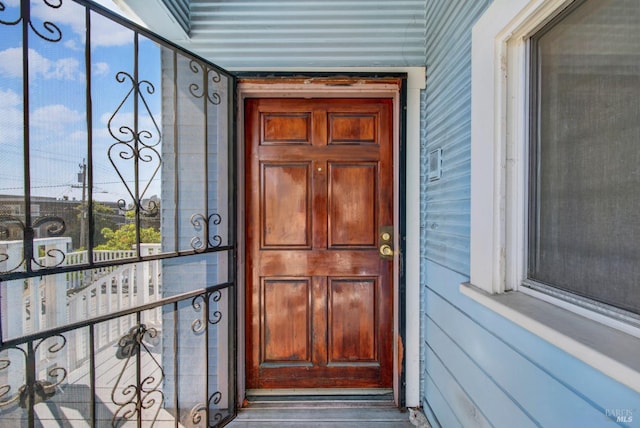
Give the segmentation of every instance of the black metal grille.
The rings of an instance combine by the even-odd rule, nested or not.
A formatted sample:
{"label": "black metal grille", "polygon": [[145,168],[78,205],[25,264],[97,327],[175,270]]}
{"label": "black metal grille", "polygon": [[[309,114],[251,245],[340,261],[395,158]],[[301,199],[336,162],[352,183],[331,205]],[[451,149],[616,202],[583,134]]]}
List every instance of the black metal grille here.
{"label": "black metal grille", "polygon": [[[185,426],[216,426],[234,416],[233,390],[219,391],[206,364],[201,376],[203,382],[180,383],[180,370],[193,363],[194,354],[208,352],[212,335],[211,329],[232,313],[231,284],[221,284],[216,286],[169,298],[151,304],[112,314],[84,323],[68,326],[53,332],[40,333],[5,343],[2,352],[11,356],[0,358],[0,379],[15,365],[25,374],[19,386],[0,381],[0,409],[3,420],[34,426],[34,420],[43,421],[42,415],[69,416],[73,413],[82,415],[91,426],[119,426],[130,420],[149,427],[159,422]],[[158,328],[143,323],[144,314],[154,310],[160,310],[171,319],[162,326],[176,328],[171,334],[177,336],[180,316],[187,318],[194,328],[180,332],[181,336],[201,337],[198,347],[190,350],[191,358],[179,363],[180,345],[175,336],[172,345],[164,344]],[[104,328],[121,322],[126,319],[134,320],[132,327],[107,346],[100,345],[98,337]],[[78,353],[81,335],[86,342],[84,348],[86,352],[77,365],[70,366],[68,353]],[[181,402],[181,394],[195,395],[201,396],[199,401],[185,409]],[[160,360],[158,349],[167,346],[171,349],[172,364]],[[81,379],[69,379],[73,373],[80,371]],[[46,367],[42,366],[44,360],[54,363]],[[172,399],[167,398],[167,388],[171,391]],[[165,370],[168,364],[172,367],[170,373]],[[106,356],[110,359],[110,364],[103,361]],[[110,370],[102,369],[107,364]],[[226,300],[224,307],[219,303]]]}
{"label": "black metal grille", "polygon": [[[232,75],[201,58],[196,57],[93,4],[82,0],[72,1],[85,8],[86,43],[84,54],[87,72],[86,111],[87,132],[86,149],[88,163],[79,165],[84,168],[82,210],[87,217],[80,225],[91,230],[77,247],[86,247],[88,254],[83,263],[65,264],[66,252],[54,249],[45,254],[48,259],[45,264],[32,249],[37,230],[47,225],[41,232],[47,236],[62,236],[68,229],[66,219],[58,215],[33,216],[32,192],[35,187],[32,182],[30,123],[30,104],[35,97],[29,85],[29,59],[30,41],[35,37],[53,44],[64,42],[63,32],[58,24],[50,21],[39,22],[32,19],[30,1],[22,1],[18,17],[2,17],[11,10],[0,0],[0,28],[22,25],[23,113],[23,194],[19,196],[23,212],[22,218],[0,212],[0,239],[9,234],[10,228],[18,229],[24,243],[20,258],[0,250],[0,279],[7,280],[101,267],[128,262],[135,262],[187,255],[207,251],[228,251],[233,249],[230,217],[232,213],[226,206],[223,213],[209,211],[210,197],[203,196],[203,212],[187,214],[193,233],[188,246],[179,246],[179,227],[172,227],[174,248],[164,245],[161,253],[142,255],[140,250],[141,232],[145,218],[161,215],[157,201],[147,199],[151,182],[159,177],[161,167],[166,167],[166,161],[158,148],[168,129],[173,128],[174,157],[180,155],[178,147],[182,144],[202,144],[200,152],[204,158],[201,174],[208,178],[211,110],[224,104],[228,127],[227,142],[232,138],[233,102],[232,93],[235,81]],[[105,17],[130,30],[133,45],[132,72],[120,71],[113,73],[113,80],[127,89],[108,119],[107,127],[112,143],[103,153],[97,153],[94,146],[95,119],[91,107],[95,92],[92,74],[91,22],[96,16]],[[96,205],[94,179],[95,174],[94,161],[97,156],[108,160],[114,173],[126,191],[129,200],[118,198],[114,203],[119,211],[130,214],[129,218],[135,225],[135,255],[126,260],[106,261],[92,257],[95,247]],[[199,121],[205,131],[199,143],[180,135],[181,122],[174,113],[174,123],[159,125],[159,120],[149,106],[148,98],[156,93],[159,82],[153,82],[140,75],[141,38],[152,42],[165,55],[174,56],[173,72],[181,75],[173,77],[173,94],[176,99],[187,93],[202,104]],[[63,1],[40,0],[51,9],[62,9]],[[121,116],[127,101],[133,105],[133,114],[125,120]],[[179,165],[173,164],[176,189],[180,180]],[[210,226],[225,226],[226,240]],[[233,170],[232,157],[227,154],[229,179]],[[209,180],[203,180],[203,195],[209,195]],[[173,218],[185,216],[178,203]],[[143,117],[150,119],[149,126],[141,123]],[[174,202],[178,201],[179,191],[173,191]],[[180,109],[178,99],[172,104],[175,110]],[[176,63],[180,61],[185,62],[181,71]],[[148,173],[146,177],[141,176],[143,166]],[[191,77],[185,77],[184,70],[190,70]],[[231,200],[230,193],[224,197]]]}
{"label": "black metal grille", "polygon": [[[18,6],[0,0],[0,56],[12,55],[21,65],[15,69],[0,68],[0,93],[16,101],[0,113],[0,144],[7,156],[0,160],[3,184],[0,189],[0,419],[32,427],[43,421],[81,418],[92,426],[152,425],[217,426],[226,422],[235,412],[234,376],[235,234],[234,77],[222,69],[125,20],[103,8],[85,0],[22,0]],[[77,180],[64,179],[77,173]]]}

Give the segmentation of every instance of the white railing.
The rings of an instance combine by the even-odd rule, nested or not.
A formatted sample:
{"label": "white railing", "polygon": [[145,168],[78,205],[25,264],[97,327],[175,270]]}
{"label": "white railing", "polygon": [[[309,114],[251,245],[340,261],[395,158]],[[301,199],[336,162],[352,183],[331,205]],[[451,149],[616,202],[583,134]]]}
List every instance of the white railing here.
{"label": "white railing", "polygon": [[[161,266],[159,259],[143,262],[117,265],[51,275],[45,278],[29,278],[25,284],[22,301],[26,314],[22,330],[23,334],[83,321],[122,310],[139,306],[159,300],[162,296]],[[71,377],[84,375],[85,363],[89,357],[89,333],[87,329],[79,329],[66,338],[69,342],[66,366]],[[138,322],[135,315],[118,318],[96,325],[94,341],[95,351],[112,346]],[[97,250],[93,252],[94,262],[114,262],[131,258],[136,256],[135,250]],[[161,325],[161,309],[157,308],[141,313],[142,323],[159,330]],[[64,266],[88,264],[88,251],[79,251],[65,254]],[[141,244],[139,253],[142,257],[159,253],[162,247],[158,244]],[[40,367],[45,367],[49,357],[48,352],[39,352],[38,361]],[[44,266],[48,262],[47,257],[42,257],[37,261]]]}
{"label": "white railing", "polygon": [[[103,276],[108,274],[114,270],[113,266],[97,268],[88,271],[80,271],[70,272],[66,274],[67,278],[67,290],[69,291],[81,288],[91,282],[96,281]],[[97,263],[131,258],[136,256],[135,250],[93,250],[93,262]],[[69,266],[88,264],[88,251],[78,251],[66,254],[64,265]],[[160,244],[144,244],[151,245],[157,246],[160,250]],[[43,263],[45,258],[41,258],[40,262]]]}
{"label": "white railing", "polygon": [[[160,260],[156,260],[120,266],[69,296],[67,301],[68,319],[70,323],[78,322],[156,301],[161,298],[161,283]],[[138,324],[135,315],[131,315],[104,322],[96,326],[94,343],[97,351],[113,345],[134,326]],[[73,350],[69,355],[68,366],[71,377],[74,370],[80,368],[89,356],[89,334],[87,329],[78,329],[73,336],[68,338],[71,343],[68,349]],[[141,313],[142,323],[160,330],[161,322],[161,309],[157,308]]]}

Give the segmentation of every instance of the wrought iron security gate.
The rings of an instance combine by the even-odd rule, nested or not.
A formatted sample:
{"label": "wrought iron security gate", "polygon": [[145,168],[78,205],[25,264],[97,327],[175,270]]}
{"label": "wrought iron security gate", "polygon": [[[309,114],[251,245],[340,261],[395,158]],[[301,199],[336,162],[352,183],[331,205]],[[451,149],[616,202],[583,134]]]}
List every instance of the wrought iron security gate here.
{"label": "wrought iron security gate", "polygon": [[235,78],[226,71],[86,0],[0,0],[0,420],[23,426],[83,423],[92,426],[220,426],[235,415],[235,266],[236,260],[234,118]]}

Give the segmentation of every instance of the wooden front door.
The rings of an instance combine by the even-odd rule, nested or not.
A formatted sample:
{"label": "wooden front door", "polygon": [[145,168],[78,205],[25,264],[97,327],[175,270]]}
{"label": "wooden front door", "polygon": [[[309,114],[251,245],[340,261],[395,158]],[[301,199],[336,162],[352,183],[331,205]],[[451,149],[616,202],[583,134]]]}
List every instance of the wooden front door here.
{"label": "wooden front door", "polygon": [[380,247],[386,243],[393,245],[393,130],[392,99],[248,99],[245,104],[247,232],[246,297],[246,358],[247,388],[391,388],[393,376],[393,316],[392,257],[381,258]]}

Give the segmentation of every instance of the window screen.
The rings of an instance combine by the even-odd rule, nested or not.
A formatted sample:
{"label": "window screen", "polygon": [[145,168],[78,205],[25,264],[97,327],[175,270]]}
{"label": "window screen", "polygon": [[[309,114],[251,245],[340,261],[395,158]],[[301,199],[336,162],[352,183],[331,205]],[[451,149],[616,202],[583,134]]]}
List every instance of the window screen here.
{"label": "window screen", "polygon": [[640,315],[640,3],[636,0],[592,0],[581,2],[542,28],[531,40],[532,78],[531,104],[532,143],[530,147],[529,279],[635,313]]}

